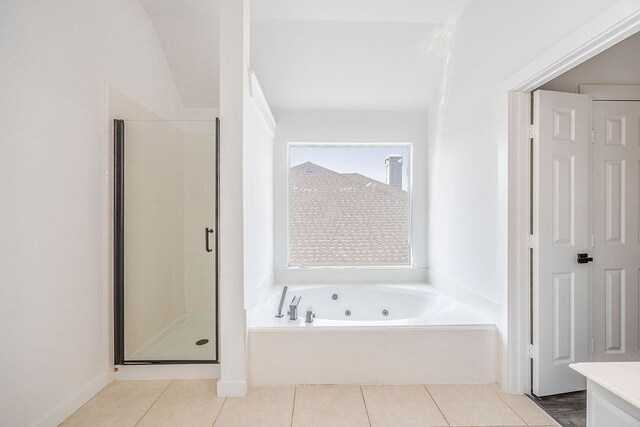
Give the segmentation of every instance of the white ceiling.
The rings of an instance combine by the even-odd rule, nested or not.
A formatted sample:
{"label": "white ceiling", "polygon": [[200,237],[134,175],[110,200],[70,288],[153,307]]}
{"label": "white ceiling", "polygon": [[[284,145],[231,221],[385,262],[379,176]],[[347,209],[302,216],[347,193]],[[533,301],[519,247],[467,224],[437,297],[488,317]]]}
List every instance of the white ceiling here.
{"label": "white ceiling", "polygon": [[[251,68],[255,71],[272,108],[359,109],[422,109],[436,96],[440,85],[444,56],[442,47],[446,45],[449,26],[463,11],[470,0],[252,0],[252,21]],[[185,107],[204,107],[215,108],[219,106],[219,0],[139,0],[153,21]]]}
{"label": "white ceiling", "polygon": [[467,6],[470,0],[254,0],[251,5],[253,19],[284,19],[365,22],[444,23],[454,22]]}
{"label": "white ceiling", "polygon": [[425,109],[438,94],[441,84],[443,58],[439,51],[429,48],[445,28],[442,24],[348,22],[330,21],[271,20],[252,20],[251,65],[272,108],[310,109],[371,110],[414,110]]}
{"label": "white ceiling", "polygon": [[452,26],[471,0],[253,0],[251,4],[251,65],[272,108],[307,109],[396,110],[412,110],[425,109],[439,99],[442,87],[443,67],[451,42]]}
{"label": "white ceiling", "polygon": [[189,108],[202,107],[215,108],[219,106],[219,9],[218,0],[139,0],[152,19],[183,102],[183,106]]}

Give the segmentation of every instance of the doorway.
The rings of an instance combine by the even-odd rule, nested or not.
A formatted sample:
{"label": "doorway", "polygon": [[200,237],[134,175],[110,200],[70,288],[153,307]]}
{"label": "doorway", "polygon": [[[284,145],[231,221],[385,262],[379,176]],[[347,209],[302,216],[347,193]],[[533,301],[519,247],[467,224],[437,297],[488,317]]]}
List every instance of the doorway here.
{"label": "doorway", "polygon": [[[640,29],[640,11],[630,7],[622,9],[610,16],[603,16],[596,26],[587,26],[571,35],[564,44],[553,47],[507,79],[503,86],[508,96],[508,121],[509,125],[508,142],[508,213],[508,269],[509,273],[508,312],[508,324],[509,338],[507,344],[505,389],[512,393],[531,393],[533,388],[533,357],[537,352],[532,343],[533,330],[532,317],[532,279],[534,269],[532,253],[537,243],[536,236],[532,235],[532,181],[530,175],[533,158],[531,139],[532,93],[537,89],[578,93],[578,84],[589,83],[602,83],[631,85],[640,83],[636,81],[624,81],[637,78],[639,72],[629,72],[629,61],[622,68],[621,63],[612,63],[612,70],[591,77],[582,66],[601,56],[605,55],[615,47],[636,35]],[[570,75],[575,81],[563,81],[572,85],[564,88],[550,85]],[[637,55],[626,57],[632,61]],[[587,341],[587,352],[592,344]],[[594,263],[587,263],[589,270]],[[620,72],[626,72],[626,76],[621,76]]]}
{"label": "doorway", "polygon": [[533,160],[532,175],[533,189],[532,208],[534,245],[532,276],[532,392],[539,397],[582,390],[587,386],[584,378],[569,368],[570,363],[594,361],[640,361],[638,341],[638,274],[640,270],[639,219],[638,209],[640,146],[638,127],[640,118],[640,86],[580,85],[579,94],[540,90],[533,93]]}
{"label": "doorway", "polygon": [[217,307],[218,235],[218,131],[220,122],[216,121],[114,120],[114,351],[114,365],[144,364],[218,363]]}

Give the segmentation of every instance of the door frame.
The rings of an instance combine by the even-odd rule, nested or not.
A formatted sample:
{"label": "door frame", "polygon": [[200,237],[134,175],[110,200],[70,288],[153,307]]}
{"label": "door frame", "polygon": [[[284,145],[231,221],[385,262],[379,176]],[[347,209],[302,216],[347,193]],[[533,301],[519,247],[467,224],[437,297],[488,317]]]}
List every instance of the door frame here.
{"label": "door frame", "polygon": [[640,30],[640,4],[634,1],[620,0],[591,21],[545,52],[506,80],[501,87],[507,106],[506,158],[500,160],[506,173],[506,197],[501,198],[501,204],[507,213],[506,266],[507,293],[506,332],[506,353],[503,358],[503,388],[509,393],[520,394],[531,393],[531,381],[530,344],[531,340],[530,251],[535,239],[530,242],[531,200],[530,178],[531,162],[529,126],[531,114],[531,92],[549,81],[604,51]]}

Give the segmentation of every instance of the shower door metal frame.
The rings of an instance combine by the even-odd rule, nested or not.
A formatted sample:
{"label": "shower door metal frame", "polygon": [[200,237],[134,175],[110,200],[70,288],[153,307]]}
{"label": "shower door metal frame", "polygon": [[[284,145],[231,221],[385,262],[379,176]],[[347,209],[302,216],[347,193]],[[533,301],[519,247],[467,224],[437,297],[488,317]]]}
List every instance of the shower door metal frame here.
{"label": "shower door metal frame", "polygon": [[125,277],[124,273],[125,261],[124,257],[125,207],[124,199],[125,183],[125,120],[119,119],[114,119],[114,223],[114,245],[113,249],[114,261],[113,265],[114,293],[114,365],[190,364],[219,364],[219,291],[218,287],[219,279],[219,264],[220,196],[219,192],[220,172],[220,119],[215,117],[215,138],[214,147],[216,168],[214,189],[215,205],[215,224],[214,255],[215,274],[213,278],[214,282],[215,312],[214,316],[215,326],[215,360],[139,360],[131,361],[125,359],[125,347],[124,343],[125,331],[124,306],[125,302],[124,295]]}

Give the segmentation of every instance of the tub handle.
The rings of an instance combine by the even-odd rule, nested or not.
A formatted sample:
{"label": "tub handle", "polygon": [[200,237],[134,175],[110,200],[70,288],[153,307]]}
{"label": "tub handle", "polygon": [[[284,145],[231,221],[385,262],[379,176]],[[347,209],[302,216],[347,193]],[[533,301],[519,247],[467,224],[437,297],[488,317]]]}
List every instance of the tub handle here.
{"label": "tub handle", "polygon": [[289,320],[293,320],[293,321],[297,320],[297,318],[298,306],[301,300],[301,296],[294,296],[290,304],[289,305],[289,313],[288,311],[289,316]]}

